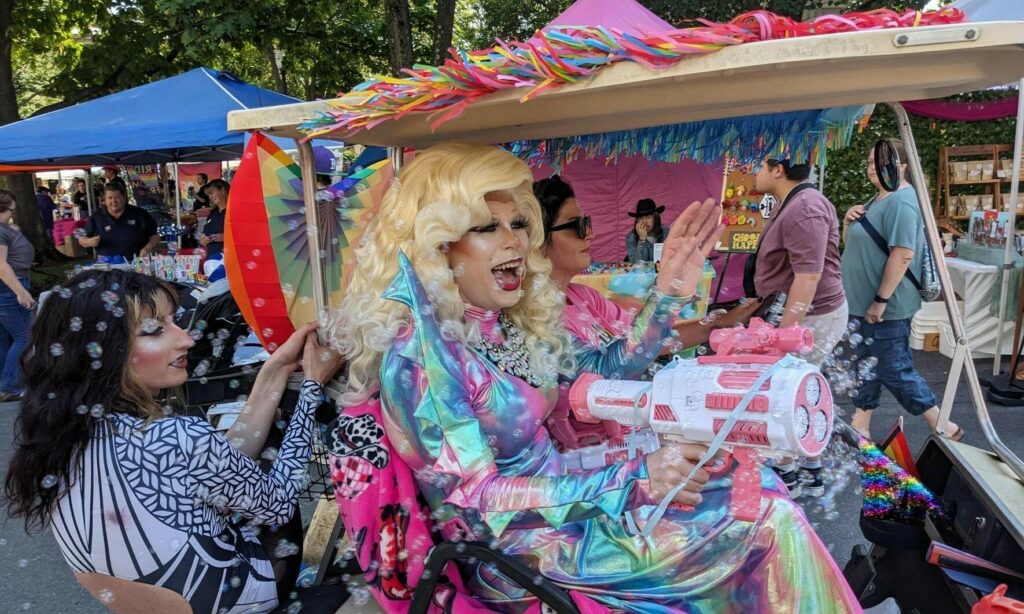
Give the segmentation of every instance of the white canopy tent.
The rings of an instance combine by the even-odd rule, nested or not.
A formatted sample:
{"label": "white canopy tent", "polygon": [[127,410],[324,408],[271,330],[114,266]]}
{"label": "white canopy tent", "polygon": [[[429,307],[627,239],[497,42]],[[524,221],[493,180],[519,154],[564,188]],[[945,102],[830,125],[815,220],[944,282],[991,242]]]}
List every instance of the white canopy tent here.
{"label": "white canopy tent", "polygon": [[[972,22],[1003,20],[1024,20],[1024,0],[959,0],[949,5],[964,12]],[[1001,273],[1001,288],[999,312],[992,375],[996,376],[1000,375],[1001,368],[1006,298],[1009,288],[1009,272],[1013,265],[1013,242],[1008,238],[1005,248],[1003,269]],[[1018,84],[1018,111],[1016,123],[1010,203],[1016,203],[1018,198],[1022,147],[1024,147],[1024,98],[1021,94],[1024,90],[1024,78]],[[1009,207],[1009,231],[1008,237],[1012,237],[1013,231],[1016,227],[1016,207]],[[1016,347],[1021,341],[1014,338],[1012,346]]]}
{"label": "white canopy tent", "polygon": [[1012,20],[1024,20],[1024,3],[1019,0],[957,0],[947,6],[963,11],[972,22]]}

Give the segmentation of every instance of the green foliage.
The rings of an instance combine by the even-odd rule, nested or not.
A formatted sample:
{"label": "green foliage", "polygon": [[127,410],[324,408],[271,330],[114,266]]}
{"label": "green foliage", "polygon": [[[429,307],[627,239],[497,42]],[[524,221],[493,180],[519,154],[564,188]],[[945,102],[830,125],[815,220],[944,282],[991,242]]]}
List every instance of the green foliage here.
{"label": "green foliage", "polygon": [[[840,220],[849,207],[865,202],[875,191],[865,175],[867,155],[876,140],[883,137],[899,138],[894,113],[886,105],[878,105],[867,128],[862,132],[854,135],[848,148],[828,153],[824,193],[838,208]],[[934,200],[939,151],[942,147],[955,146],[1013,143],[1015,117],[983,122],[955,122],[935,120],[909,115],[922,167],[929,180],[929,192]],[[990,90],[954,96],[948,99],[954,101],[977,100],[990,100],[1008,96],[1004,90]],[[1016,92],[1011,90],[1009,96]]]}

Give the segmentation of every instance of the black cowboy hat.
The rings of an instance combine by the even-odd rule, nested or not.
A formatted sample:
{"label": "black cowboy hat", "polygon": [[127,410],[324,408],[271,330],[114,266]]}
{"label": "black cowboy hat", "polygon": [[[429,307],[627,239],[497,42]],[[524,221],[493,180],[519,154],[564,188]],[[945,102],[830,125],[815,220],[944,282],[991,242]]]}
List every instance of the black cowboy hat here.
{"label": "black cowboy hat", "polygon": [[649,215],[660,214],[665,210],[665,206],[657,206],[654,200],[649,198],[638,200],[635,212],[626,212],[631,217],[640,217]]}

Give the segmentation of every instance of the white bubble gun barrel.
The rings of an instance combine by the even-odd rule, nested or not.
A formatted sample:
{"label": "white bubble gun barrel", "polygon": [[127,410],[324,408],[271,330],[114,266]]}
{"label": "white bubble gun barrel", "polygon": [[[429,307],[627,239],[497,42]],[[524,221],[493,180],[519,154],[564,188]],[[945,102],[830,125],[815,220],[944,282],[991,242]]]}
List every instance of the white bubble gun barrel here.
{"label": "white bubble gun barrel", "polygon": [[778,366],[787,352],[796,352],[813,345],[812,333],[800,327],[777,329],[754,317],[749,328],[722,329],[712,332],[711,345],[719,354],[690,360],[675,360],[648,382],[604,379],[594,374],[583,374],[568,393],[571,408],[579,421],[612,420],[626,426],[650,428],[664,439],[710,445],[755,383],[768,369],[776,369],[760,386],[734,421],[722,445],[741,463],[734,475],[731,510],[737,519],[754,520],[760,512],[760,457],[820,456],[831,436],[833,421],[833,400],[827,383],[817,367],[791,356]]}

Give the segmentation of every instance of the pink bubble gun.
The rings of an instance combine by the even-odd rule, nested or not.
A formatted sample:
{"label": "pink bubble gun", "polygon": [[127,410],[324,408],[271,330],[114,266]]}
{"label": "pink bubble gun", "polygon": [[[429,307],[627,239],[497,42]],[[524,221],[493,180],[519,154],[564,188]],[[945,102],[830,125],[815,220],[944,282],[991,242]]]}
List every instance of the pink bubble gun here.
{"label": "pink bubble gun", "polygon": [[[709,445],[709,450],[698,467],[711,460],[723,448],[738,461],[732,492],[731,511],[736,519],[753,521],[760,512],[760,464],[762,457],[818,456],[830,440],[833,424],[833,401],[828,384],[818,368],[789,354],[813,345],[813,333],[800,327],[777,330],[755,317],[748,328],[725,329],[712,332],[711,345],[719,354],[690,360],[677,359],[658,372],[650,382],[604,379],[594,374],[582,374],[569,392],[570,406],[579,421],[612,420],[626,427],[649,428],[663,439]],[[722,470],[732,463],[721,463]]]}

